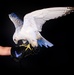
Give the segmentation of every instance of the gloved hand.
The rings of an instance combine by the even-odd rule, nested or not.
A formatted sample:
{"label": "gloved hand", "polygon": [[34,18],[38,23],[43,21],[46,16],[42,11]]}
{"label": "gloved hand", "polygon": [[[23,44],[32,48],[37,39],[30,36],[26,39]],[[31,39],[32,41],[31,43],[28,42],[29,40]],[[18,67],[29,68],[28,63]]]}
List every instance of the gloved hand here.
{"label": "gloved hand", "polygon": [[39,50],[38,48],[35,49],[34,47],[33,50],[28,50],[30,49],[26,50],[24,49],[27,49],[23,46],[19,47],[15,46],[17,47],[12,47],[11,50],[11,56],[16,62],[20,61],[23,57],[27,57],[27,56],[36,54],[40,51]]}
{"label": "gloved hand", "polygon": [[[33,48],[30,44],[30,48],[31,46],[32,50],[27,49],[27,51],[25,46],[19,46],[23,43],[20,41],[19,41],[18,45],[14,47],[11,48],[11,58],[12,56],[15,61],[19,61],[24,57],[31,55],[37,54],[39,51],[39,49],[37,48]],[[26,46],[28,43],[27,41]]]}
{"label": "gloved hand", "polygon": [[24,57],[25,57],[31,54],[32,52],[32,51],[28,49],[29,50],[25,50],[26,48],[22,46],[20,47],[12,47],[11,50],[11,57],[16,61],[18,61],[22,59],[24,55]]}

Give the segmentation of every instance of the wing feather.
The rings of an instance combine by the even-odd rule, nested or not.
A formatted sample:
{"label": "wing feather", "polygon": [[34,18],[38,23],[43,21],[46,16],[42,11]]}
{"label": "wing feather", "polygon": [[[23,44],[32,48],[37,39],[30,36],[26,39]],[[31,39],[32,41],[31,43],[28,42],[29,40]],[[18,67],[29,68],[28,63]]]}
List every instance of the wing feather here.
{"label": "wing feather", "polygon": [[[24,21],[28,19],[28,21],[32,23],[33,27],[37,27],[38,31],[41,31],[42,29],[43,24],[48,20],[57,18],[67,14],[72,10],[74,10],[72,7],[53,7],[51,8],[46,8],[39,10],[37,10],[33,12],[29,13],[24,16]],[[31,19],[35,20],[32,22]]]}
{"label": "wing feather", "polygon": [[9,14],[9,17],[10,19],[13,23],[15,27],[16,28],[17,28],[23,25],[23,21],[14,13],[10,13],[12,14]]}

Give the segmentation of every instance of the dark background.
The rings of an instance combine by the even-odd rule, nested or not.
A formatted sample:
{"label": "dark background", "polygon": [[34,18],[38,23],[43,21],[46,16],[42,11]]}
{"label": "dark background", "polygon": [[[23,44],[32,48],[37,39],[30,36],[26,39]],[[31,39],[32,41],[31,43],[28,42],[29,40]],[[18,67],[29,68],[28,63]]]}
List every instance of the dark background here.
{"label": "dark background", "polygon": [[[43,71],[47,73],[48,71],[49,75],[52,70],[53,72],[51,73],[54,73],[60,71],[62,72],[60,72],[61,74],[64,70],[65,72],[71,69],[72,65],[72,60],[71,60],[72,58],[70,53],[72,53],[71,44],[72,38],[73,32],[72,34],[72,29],[74,21],[73,18],[74,20],[74,13],[72,13],[68,15],[60,18],[58,19],[52,20],[45,23],[43,27],[43,31],[41,33],[45,38],[54,44],[54,47],[46,49],[45,47],[41,48],[40,52],[36,55],[31,56],[31,55],[27,57],[22,59],[21,62],[16,62],[10,57],[12,56],[0,56],[0,67],[2,70],[6,70],[7,69],[13,71],[21,72],[21,71],[25,73],[25,72],[29,71],[27,72],[39,72],[39,71],[43,72]],[[13,12],[16,13],[23,21],[23,16],[28,13],[35,10],[44,8],[53,7],[59,7],[70,6],[74,6],[74,4],[73,0],[52,0],[46,1],[48,0],[40,1],[35,0],[37,1],[21,0],[0,0],[0,45],[3,46],[15,46],[13,41],[12,38],[13,34],[15,30],[14,26],[8,17],[8,14]]]}

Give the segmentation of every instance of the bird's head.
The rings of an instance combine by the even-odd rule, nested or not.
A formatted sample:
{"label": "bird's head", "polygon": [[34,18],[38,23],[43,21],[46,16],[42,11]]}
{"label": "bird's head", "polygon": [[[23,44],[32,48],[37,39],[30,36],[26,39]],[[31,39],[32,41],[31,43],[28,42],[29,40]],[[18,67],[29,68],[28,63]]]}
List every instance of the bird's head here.
{"label": "bird's head", "polygon": [[18,44],[18,40],[17,37],[13,36],[13,40],[15,44]]}
{"label": "bird's head", "polygon": [[13,42],[17,45],[19,40],[20,40],[19,36],[16,30],[15,33],[13,35]]}
{"label": "bird's head", "polygon": [[26,39],[18,38],[21,36],[17,36],[16,33],[14,33],[13,38],[14,43],[17,45],[22,45],[24,43],[25,45],[28,41]]}

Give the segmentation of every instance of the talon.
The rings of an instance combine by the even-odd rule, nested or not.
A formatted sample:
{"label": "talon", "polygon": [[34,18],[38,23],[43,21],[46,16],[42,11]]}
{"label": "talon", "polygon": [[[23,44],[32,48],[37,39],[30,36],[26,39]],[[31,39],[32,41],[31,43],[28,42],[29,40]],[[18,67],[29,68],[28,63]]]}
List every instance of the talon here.
{"label": "talon", "polygon": [[32,47],[31,49],[30,44],[29,44],[25,47],[27,47],[26,50],[28,49],[32,50]]}
{"label": "talon", "polygon": [[32,50],[32,47],[31,49],[30,44],[26,45],[27,44],[23,44],[19,46],[23,46],[27,48],[24,50],[28,50],[28,49]]}

